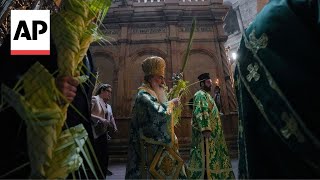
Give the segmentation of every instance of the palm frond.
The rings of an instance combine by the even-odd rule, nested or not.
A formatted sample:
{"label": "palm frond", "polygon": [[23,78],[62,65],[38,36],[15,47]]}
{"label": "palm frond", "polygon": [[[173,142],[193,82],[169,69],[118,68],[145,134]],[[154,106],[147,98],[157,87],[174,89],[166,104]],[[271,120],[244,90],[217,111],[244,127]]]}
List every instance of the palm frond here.
{"label": "palm frond", "polygon": [[[179,73],[178,74],[174,74],[172,78],[174,83],[173,87],[170,90],[167,95],[168,99],[178,98],[182,98],[181,97],[189,92],[188,87],[189,87],[188,83],[190,82],[183,80],[183,73],[189,58],[190,53],[192,45],[193,38],[195,30],[196,24],[196,19],[194,18],[193,17],[191,30],[190,32],[189,39],[186,51],[183,58],[183,65]],[[184,106],[181,104],[178,105],[178,106],[174,108],[172,114],[172,118],[174,122],[174,126],[178,125],[179,123],[181,118],[181,114]]]}
{"label": "palm frond", "polygon": [[192,45],[193,39],[194,34],[196,25],[196,20],[194,17],[192,21],[191,31],[190,31],[188,44],[186,52],[184,55],[183,61],[183,65],[181,71],[183,73],[186,66],[187,62],[189,58],[190,53]]}

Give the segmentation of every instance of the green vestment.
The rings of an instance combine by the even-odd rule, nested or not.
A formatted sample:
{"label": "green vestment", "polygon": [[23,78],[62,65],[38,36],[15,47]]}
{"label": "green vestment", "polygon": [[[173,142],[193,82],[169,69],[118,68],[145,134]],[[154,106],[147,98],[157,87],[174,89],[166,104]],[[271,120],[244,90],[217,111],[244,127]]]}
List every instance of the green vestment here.
{"label": "green vestment", "polygon": [[[190,154],[190,158],[187,171],[188,178],[193,179],[203,179],[206,173],[208,179],[229,179],[234,178],[234,174],[232,168],[226,144],[224,137],[223,131],[218,109],[213,99],[210,94],[200,89],[194,96],[194,106],[192,124],[192,138]],[[204,139],[202,132],[206,130],[211,131],[211,137],[208,139]]]}
{"label": "green vestment", "polygon": [[158,103],[157,96],[153,90],[147,85],[143,85],[139,90],[135,100],[135,103],[133,108],[132,117],[129,135],[128,161],[126,169],[126,179],[184,179],[186,178],[183,161],[180,156],[178,150],[178,143],[173,129],[173,122],[168,112],[167,104]]}
{"label": "green vestment", "polygon": [[271,0],[256,17],[243,36],[238,53],[239,58],[237,64],[235,75],[235,84],[239,108],[239,178],[320,178],[320,135],[319,106],[320,98],[319,93],[315,86],[319,70],[320,34],[320,0]]}

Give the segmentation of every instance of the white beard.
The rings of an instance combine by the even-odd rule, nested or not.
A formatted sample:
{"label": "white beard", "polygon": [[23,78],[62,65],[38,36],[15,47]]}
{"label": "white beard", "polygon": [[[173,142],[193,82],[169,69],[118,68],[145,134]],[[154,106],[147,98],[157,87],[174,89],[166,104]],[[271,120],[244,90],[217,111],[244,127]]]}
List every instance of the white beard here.
{"label": "white beard", "polygon": [[158,98],[158,100],[160,103],[164,103],[168,101],[166,95],[164,87],[161,86],[161,88],[158,84],[154,83],[153,82],[152,87]]}

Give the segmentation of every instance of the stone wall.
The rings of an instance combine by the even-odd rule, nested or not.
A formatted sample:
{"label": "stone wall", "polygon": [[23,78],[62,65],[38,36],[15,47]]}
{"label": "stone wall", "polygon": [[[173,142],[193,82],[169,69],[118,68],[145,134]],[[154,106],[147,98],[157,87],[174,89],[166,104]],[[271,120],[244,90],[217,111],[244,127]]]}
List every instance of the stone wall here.
{"label": "stone wall", "polygon": [[[234,64],[236,59],[232,59],[232,53],[236,53],[240,44],[241,39],[243,31],[247,28],[261,10],[269,0],[224,0],[224,4],[228,5],[230,8],[228,14],[236,14],[236,19],[232,16],[226,16],[224,28],[225,28],[226,32],[230,32],[228,34],[228,39],[225,44],[225,48],[229,49],[228,50],[228,55],[231,68],[230,68],[232,72],[234,69]],[[235,28],[232,29],[236,29],[234,31],[230,31],[229,27],[233,27],[237,25],[239,27],[239,31]]]}
{"label": "stone wall", "polygon": [[[188,43],[191,27],[192,18],[197,17],[197,24],[194,35],[189,59],[184,72],[184,78],[191,83],[197,82],[197,76],[205,72],[209,72],[214,82],[219,81],[219,85],[221,89],[222,111],[228,117],[236,111],[236,105],[233,90],[231,86],[230,77],[227,60],[223,45],[227,38],[223,28],[223,18],[226,14],[228,8],[223,5],[221,0],[167,0],[153,1],[135,0],[133,1],[115,1],[104,22],[105,28],[101,29],[109,39],[111,44],[102,45],[94,44],[91,47],[94,61],[99,68],[99,80],[113,85],[112,105],[119,131],[117,134],[112,134],[112,152],[116,159],[125,158],[126,151],[128,140],[128,130],[131,118],[131,111],[137,89],[141,84],[143,80],[143,73],[141,69],[141,63],[147,56],[156,55],[166,59],[166,84],[171,88],[172,84],[171,78],[172,74],[178,72],[182,66],[182,62]],[[179,143],[186,156],[188,153],[191,136],[191,114],[186,105],[183,114],[183,119],[180,128],[176,128],[176,133],[179,139]],[[227,142],[233,153],[237,151],[236,145],[237,134],[234,133],[237,128],[237,115],[235,114],[234,118],[224,118],[223,122]],[[190,93],[182,98],[182,103],[186,104],[196,91],[200,89],[199,84],[197,83],[189,88]]]}
{"label": "stone wall", "polygon": [[239,0],[239,5],[238,7],[240,12],[243,25],[243,26],[245,30],[254,19],[257,13],[257,1],[261,1],[259,0]]}
{"label": "stone wall", "polygon": [[[265,5],[265,4],[269,2],[269,0],[224,0],[224,4],[228,5],[230,8],[229,12],[230,10],[234,14],[233,10],[234,11],[236,12],[237,20],[238,21],[234,20],[234,18],[232,15],[232,21],[229,20],[231,19],[227,19],[226,18],[225,23],[233,23],[238,25],[240,29],[240,31],[234,31],[232,34],[228,33],[228,40],[225,44],[231,45],[231,50],[236,50],[237,48],[236,49],[237,46],[232,44],[238,44],[233,42],[236,41],[240,41],[236,39],[233,36],[240,35],[239,37],[241,37],[240,33],[250,25],[250,24]],[[231,43],[229,39],[230,37],[234,39],[231,40]],[[229,27],[227,26],[229,25],[225,24],[225,27]],[[237,25],[233,25],[231,26],[235,26]],[[227,28],[226,31],[228,32]],[[230,17],[225,17],[228,18]]]}

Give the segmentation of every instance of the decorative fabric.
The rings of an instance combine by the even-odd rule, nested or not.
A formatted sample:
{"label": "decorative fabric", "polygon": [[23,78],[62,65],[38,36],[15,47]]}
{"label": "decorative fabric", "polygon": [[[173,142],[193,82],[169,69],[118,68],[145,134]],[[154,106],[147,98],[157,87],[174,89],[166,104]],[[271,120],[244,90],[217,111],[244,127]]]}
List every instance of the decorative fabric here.
{"label": "decorative fabric", "polygon": [[[194,106],[192,124],[192,140],[190,154],[190,158],[187,171],[188,178],[193,179],[204,179],[206,173],[208,179],[231,179],[235,178],[232,168],[222,128],[219,112],[212,97],[206,92],[200,89],[194,96]],[[209,139],[204,139],[202,132],[206,130],[211,131],[211,135]]]}
{"label": "decorative fabric", "polygon": [[319,24],[320,20],[319,13],[319,0],[314,1],[308,0],[273,0],[268,3],[248,28],[243,36],[238,53],[239,57],[235,74],[235,84],[239,108],[239,178],[262,179],[320,178],[320,172],[320,123],[317,119],[319,106],[319,96],[317,91],[313,91],[310,87],[314,87],[314,78],[318,73],[319,63],[317,53],[320,49],[319,37],[320,33]]}
{"label": "decorative fabric", "polygon": [[[154,94],[153,90],[148,88],[145,84],[144,86],[140,87],[138,91],[132,113],[132,117],[129,134],[128,161],[126,168],[126,179],[152,179],[156,178],[171,179],[176,176],[177,172],[179,173],[178,179],[179,178],[185,179],[186,177],[184,170],[181,166],[181,159],[176,144],[178,143],[175,139],[175,135],[173,131],[173,121],[167,111],[167,105],[159,103],[156,97],[151,94]],[[176,168],[174,172],[168,173],[166,165],[174,164]]]}

